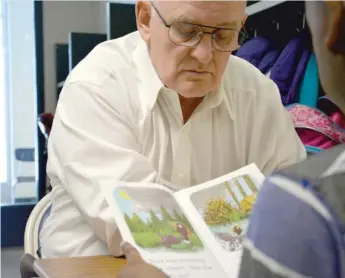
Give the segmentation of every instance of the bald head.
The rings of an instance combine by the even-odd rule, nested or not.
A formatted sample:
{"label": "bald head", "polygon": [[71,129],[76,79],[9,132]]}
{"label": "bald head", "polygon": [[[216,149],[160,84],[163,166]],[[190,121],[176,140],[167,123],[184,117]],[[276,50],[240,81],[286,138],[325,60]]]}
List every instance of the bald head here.
{"label": "bald head", "polygon": [[[230,51],[219,51],[214,46],[213,38],[210,34],[222,28],[227,28],[233,30],[233,36],[227,36],[237,45],[238,36],[245,18],[246,1],[160,1],[158,0],[151,3],[146,1],[138,1],[136,7],[137,26],[142,37],[147,43],[149,50],[152,63],[158,75],[164,84],[169,88],[177,92],[184,98],[199,98],[216,89],[220,83],[231,53]],[[190,35],[196,37],[192,30],[196,29],[189,24],[197,25],[202,28],[203,34],[198,42],[191,47],[176,42],[185,42],[185,40],[174,40],[176,34],[183,34],[184,39],[188,40]]]}
{"label": "bald head", "polygon": [[234,22],[239,22],[243,21],[245,12],[246,2],[244,1],[175,1],[169,1],[159,0],[154,2],[157,7],[159,7],[160,11],[163,13],[171,20],[187,19],[188,21],[192,21],[199,24],[208,25],[204,23],[216,25],[222,25],[214,18],[224,18],[224,23],[232,24]]}

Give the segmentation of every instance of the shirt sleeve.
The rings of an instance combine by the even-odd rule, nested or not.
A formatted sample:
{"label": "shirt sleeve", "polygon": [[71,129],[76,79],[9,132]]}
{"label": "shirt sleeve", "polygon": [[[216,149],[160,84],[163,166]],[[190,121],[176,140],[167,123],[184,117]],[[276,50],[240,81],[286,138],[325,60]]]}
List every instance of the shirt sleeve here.
{"label": "shirt sleeve", "polygon": [[121,254],[119,246],[120,240],[115,221],[105,198],[102,193],[102,186],[108,186],[110,179],[114,185],[117,182],[156,182],[156,171],[145,156],[140,154],[140,145],[138,141],[138,133],[135,126],[131,122],[130,118],[133,113],[130,109],[125,91],[115,80],[111,80],[103,87],[84,82],[76,82],[66,85],[60,98],[49,142],[49,151],[48,174],[53,182],[62,183],[78,209],[98,237],[106,243],[111,253],[115,255]]}
{"label": "shirt sleeve", "polygon": [[258,89],[258,93],[254,99],[255,103],[252,105],[253,109],[250,114],[252,118],[251,143],[250,156],[248,160],[255,161],[265,175],[270,173],[276,170],[300,161],[306,158],[306,151],[295,130],[292,119],[288,112],[281,102],[280,94],[278,88],[274,82],[270,80],[265,80],[264,84]]}
{"label": "shirt sleeve", "polygon": [[317,278],[328,277],[338,277],[336,266],[336,240],[333,235],[330,219],[326,219],[325,208],[311,192],[295,182],[285,178],[281,177],[275,180],[266,179],[259,194],[251,216],[246,238],[244,242],[244,247],[239,276],[241,278],[273,278],[296,277],[313,277]]}

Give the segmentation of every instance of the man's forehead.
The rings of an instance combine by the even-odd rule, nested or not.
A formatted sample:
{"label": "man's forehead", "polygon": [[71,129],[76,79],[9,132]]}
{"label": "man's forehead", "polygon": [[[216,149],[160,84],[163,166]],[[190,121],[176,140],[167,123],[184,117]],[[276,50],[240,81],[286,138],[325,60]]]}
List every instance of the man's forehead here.
{"label": "man's forehead", "polygon": [[214,9],[221,8],[226,8],[227,10],[234,9],[242,8],[244,10],[246,5],[246,1],[217,1],[195,0],[188,1],[184,0],[176,0],[172,1],[166,0],[155,0],[154,3],[160,7],[164,8],[165,9],[174,9],[185,6],[186,5],[190,6],[194,6],[196,8],[203,9],[216,8]]}
{"label": "man's forehead", "polygon": [[160,11],[174,20],[201,24],[200,20],[205,22],[209,20],[212,21],[212,18],[216,18],[219,19],[216,25],[219,26],[233,26],[237,22],[242,20],[245,13],[246,1],[191,1],[179,0],[171,1],[159,0],[155,2]]}

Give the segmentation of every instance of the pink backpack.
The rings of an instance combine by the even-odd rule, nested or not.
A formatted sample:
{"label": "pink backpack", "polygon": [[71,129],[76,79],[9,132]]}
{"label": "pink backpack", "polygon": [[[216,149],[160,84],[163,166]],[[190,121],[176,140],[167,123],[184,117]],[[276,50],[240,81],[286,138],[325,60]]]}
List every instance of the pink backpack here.
{"label": "pink backpack", "polygon": [[327,97],[323,97],[318,100],[317,108],[314,108],[299,104],[293,104],[286,107],[292,117],[296,131],[298,134],[302,142],[305,146],[308,154],[314,154],[345,142],[345,116],[335,104]]}

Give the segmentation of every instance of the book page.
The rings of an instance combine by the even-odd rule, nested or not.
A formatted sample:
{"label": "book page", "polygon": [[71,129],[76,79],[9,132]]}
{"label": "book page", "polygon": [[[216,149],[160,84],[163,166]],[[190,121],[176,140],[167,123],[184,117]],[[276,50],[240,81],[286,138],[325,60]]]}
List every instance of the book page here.
{"label": "book page", "polygon": [[119,185],[107,193],[108,201],[114,212],[114,216],[122,237],[126,241],[127,241],[137,248],[144,259],[148,262],[163,270],[170,277],[182,278],[195,277],[213,277],[225,278],[226,274],[205,243],[198,236],[190,222],[182,211],[174,198],[172,192],[162,187],[150,185],[146,186],[139,183],[123,186]]}
{"label": "book page", "polygon": [[217,259],[226,271],[229,277],[237,277],[242,251],[242,243],[248,224],[248,218],[256,199],[256,196],[265,177],[254,164],[247,166],[229,174],[201,185],[182,190],[174,194],[176,199],[202,239],[207,241]]}

